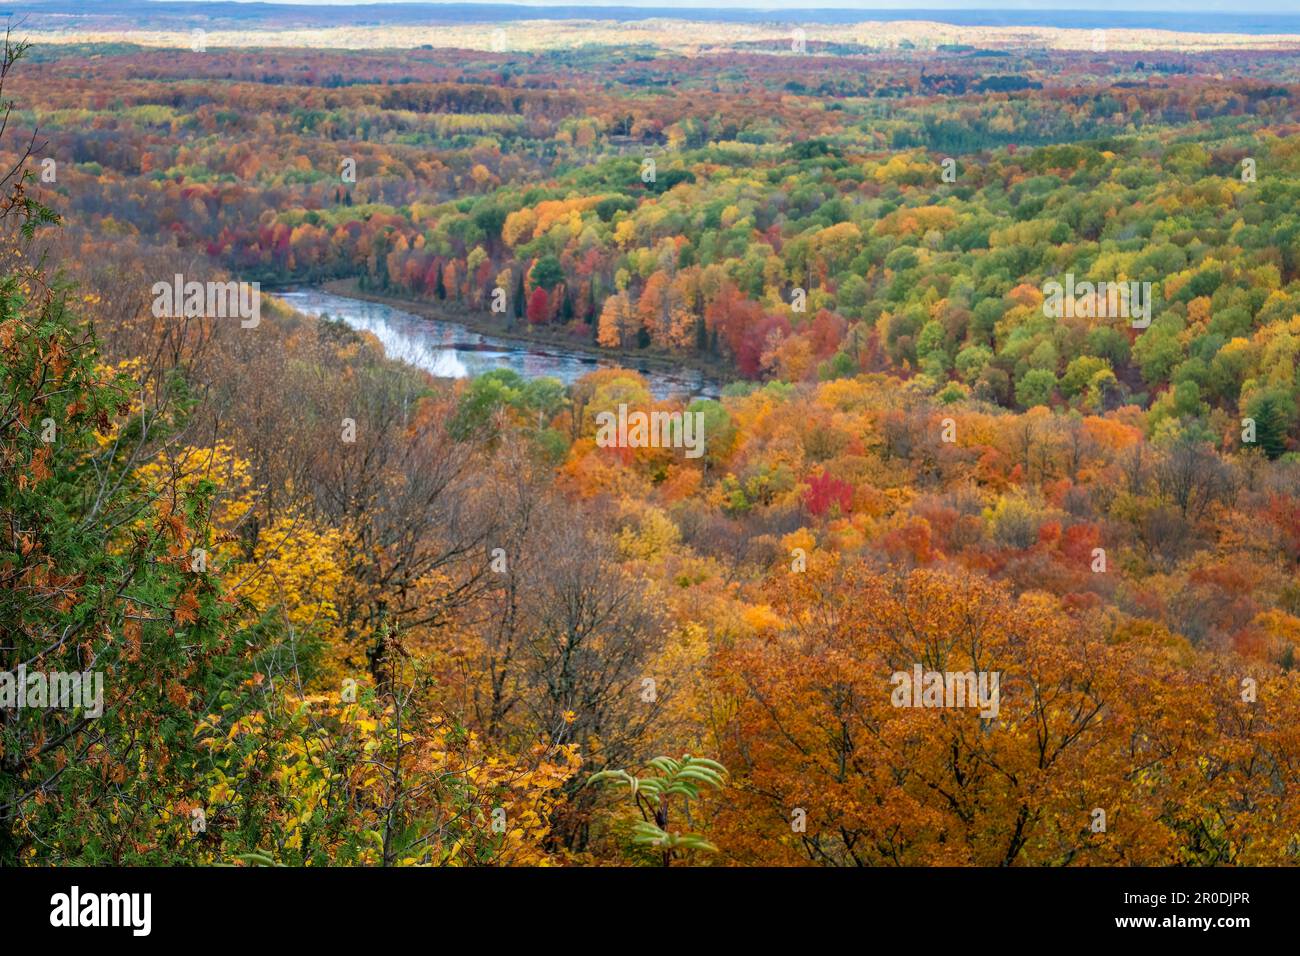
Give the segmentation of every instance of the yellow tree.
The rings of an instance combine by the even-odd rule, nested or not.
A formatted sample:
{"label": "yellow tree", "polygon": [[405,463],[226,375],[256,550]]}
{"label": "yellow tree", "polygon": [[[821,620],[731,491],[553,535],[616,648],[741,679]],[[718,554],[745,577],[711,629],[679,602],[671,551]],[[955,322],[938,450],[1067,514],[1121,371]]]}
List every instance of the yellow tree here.
{"label": "yellow tree", "polygon": [[602,309],[598,325],[598,343],[604,348],[622,348],[629,344],[633,329],[635,317],[626,294],[621,292],[607,298]]}

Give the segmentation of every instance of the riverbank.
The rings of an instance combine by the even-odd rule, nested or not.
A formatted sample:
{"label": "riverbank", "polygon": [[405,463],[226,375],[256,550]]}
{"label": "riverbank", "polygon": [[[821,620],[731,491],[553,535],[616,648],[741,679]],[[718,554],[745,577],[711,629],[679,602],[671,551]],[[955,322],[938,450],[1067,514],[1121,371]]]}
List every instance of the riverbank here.
{"label": "riverbank", "polygon": [[400,299],[350,294],[349,287],[336,284],[332,290],[321,286],[294,286],[270,292],[293,310],[310,317],[328,316],[359,332],[375,337],[388,358],[407,364],[439,379],[463,379],[506,368],[525,379],[550,378],[569,386],[598,369],[629,369],[640,375],[655,398],[720,398],[721,390],[716,380],[705,372],[679,365],[666,366],[628,357],[572,348],[561,336],[550,342],[498,335],[455,319],[441,317],[447,313],[435,307],[418,310]]}
{"label": "riverbank", "polygon": [[429,302],[379,294],[360,289],[357,279],[339,279],[321,283],[319,287],[329,293],[387,305],[421,317],[460,325],[477,333],[528,344],[547,346],[612,362],[626,361],[628,368],[646,367],[666,371],[690,369],[698,372],[720,388],[734,379],[733,372],[701,359],[648,350],[632,353],[602,348],[555,329],[532,326],[525,320],[517,320],[512,326],[495,313],[448,309]]}

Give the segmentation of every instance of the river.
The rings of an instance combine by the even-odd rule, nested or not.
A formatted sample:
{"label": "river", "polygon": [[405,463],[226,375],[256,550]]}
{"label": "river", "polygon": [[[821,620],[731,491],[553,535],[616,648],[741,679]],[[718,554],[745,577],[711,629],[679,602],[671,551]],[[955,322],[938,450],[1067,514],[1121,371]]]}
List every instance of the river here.
{"label": "river", "polygon": [[684,368],[669,370],[637,362],[632,356],[617,360],[549,344],[539,344],[482,334],[457,323],[421,317],[386,304],[337,295],[315,287],[300,287],[275,294],[293,308],[312,317],[328,316],[353,328],[375,334],[388,356],[443,378],[463,378],[506,367],[526,378],[553,377],[568,385],[596,369],[623,367],[635,370],[646,380],[653,395],[660,399],[676,396],[717,398],[720,385],[698,370]]}

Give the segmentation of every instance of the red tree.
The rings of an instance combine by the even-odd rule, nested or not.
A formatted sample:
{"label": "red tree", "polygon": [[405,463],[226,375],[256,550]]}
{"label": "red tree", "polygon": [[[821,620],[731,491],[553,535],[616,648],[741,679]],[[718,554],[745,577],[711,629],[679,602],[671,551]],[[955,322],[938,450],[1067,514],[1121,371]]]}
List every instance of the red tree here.
{"label": "red tree", "polygon": [[808,490],[805,496],[805,504],[811,515],[819,517],[828,512],[832,505],[837,506],[839,513],[845,514],[850,511],[853,493],[853,487],[849,482],[834,478],[825,470],[819,474],[808,479]]}
{"label": "red tree", "polygon": [[527,318],[531,324],[541,324],[547,321],[549,314],[549,300],[545,288],[537,287],[532,293],[527,304]]}

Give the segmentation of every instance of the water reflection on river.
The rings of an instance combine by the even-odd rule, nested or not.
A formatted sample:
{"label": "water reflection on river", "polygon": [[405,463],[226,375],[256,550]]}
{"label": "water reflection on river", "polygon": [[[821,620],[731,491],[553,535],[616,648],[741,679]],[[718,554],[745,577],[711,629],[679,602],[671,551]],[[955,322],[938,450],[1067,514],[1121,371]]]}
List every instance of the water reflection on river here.
{"label": "water reflection on river", "polygon": [[338,295],[311,286],[277,293],[290,307],[313,317],[327,315],[355,329],[373,333],[382,344],[388,357],[408,363],[439,377],[454,378],[473,376],[497,368],[510,368],[525,378],[554,377],[567,385],[596,369],[624,366],[640,372],[657,398],[682,395],[718,397],[718,385],[699,371],[685,368],[671,371],[639,365],[634,358],[620,362],[575,351],[567,351],[561,346],[536,344],[478,333],[460,324],[421,317],[389,305]]}

